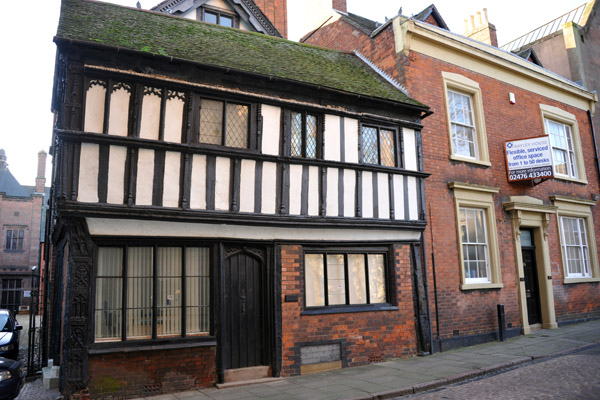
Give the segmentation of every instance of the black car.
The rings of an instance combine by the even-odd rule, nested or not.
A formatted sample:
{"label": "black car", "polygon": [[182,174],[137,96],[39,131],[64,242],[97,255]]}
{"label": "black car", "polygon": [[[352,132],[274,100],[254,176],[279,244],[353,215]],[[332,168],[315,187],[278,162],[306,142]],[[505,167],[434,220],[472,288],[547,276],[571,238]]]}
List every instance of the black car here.
{"label": "black car", "polygon": [[0,400],[13,400],[19,393],[24,384],[25,376],[21,361],[0,357]]}
{"label": "black car", "polygon": [[3,357],[15,359],[18,357],[19,349],[19,338],[22,327],[17,322],[11,312],[5,309],[0,309],[0,357]]}

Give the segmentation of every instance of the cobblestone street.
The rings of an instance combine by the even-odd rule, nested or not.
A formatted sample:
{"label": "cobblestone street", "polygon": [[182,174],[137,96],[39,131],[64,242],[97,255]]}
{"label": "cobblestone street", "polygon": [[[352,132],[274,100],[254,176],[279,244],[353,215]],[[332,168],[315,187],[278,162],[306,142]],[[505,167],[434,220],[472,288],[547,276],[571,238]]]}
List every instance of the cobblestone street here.
{"label": "cobblestone street", "polygon": [[449,386],[443,389],[403,398],[424,400],[435,399],[459,400],[472,399],[482,400],[493,399],[513,400],[530,399],[555,399],[565,400],[584,399],[595,400],[600,398],[600,345],[593,348],[577,353],[519,367],[506,372],[460,384]]}

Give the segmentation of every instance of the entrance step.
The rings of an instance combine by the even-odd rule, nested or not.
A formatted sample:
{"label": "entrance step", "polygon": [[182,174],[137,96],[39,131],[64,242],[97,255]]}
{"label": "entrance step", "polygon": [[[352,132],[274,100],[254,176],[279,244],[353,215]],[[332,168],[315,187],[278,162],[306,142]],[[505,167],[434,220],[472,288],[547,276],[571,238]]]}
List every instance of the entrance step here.
{"label": "entrance step", "polygon": [[59,382],[59,374],[60,366],[53,366],[53,360],[48,360],[48,367],[42,368],[43,380],[43,386],[45,390],[55,389],[58,388]]}
{"label": "entrance step", "polygon": [[270,378],[252,379],[253,380],[240,381],[230,382],[228,383],[216,384],[217,389],[223,389],[242,386],[257,384],[267,383],[280,381],[286,379],[281,377],[277,378],[271,377]]}
{"label": "entrance step", "polygon": [[224,370],[224,382],[227,383],[244,381],[248,381],[260,379],[267,378],[271,377],[271,370],[270,366],[256,366],[252,367]]}

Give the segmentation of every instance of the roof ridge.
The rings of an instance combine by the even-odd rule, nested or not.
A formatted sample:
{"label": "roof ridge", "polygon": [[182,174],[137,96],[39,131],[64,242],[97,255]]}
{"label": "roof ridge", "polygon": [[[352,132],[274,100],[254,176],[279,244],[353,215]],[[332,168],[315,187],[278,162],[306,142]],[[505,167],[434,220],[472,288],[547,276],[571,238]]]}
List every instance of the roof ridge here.
{"label": "roof ridge", "polygon": [[406,95],[409,96],[407,89],[396,80],[386,73],[370,60],[355,49],[353,52],[356,56],[372,68],[376,72],[391,84]]}

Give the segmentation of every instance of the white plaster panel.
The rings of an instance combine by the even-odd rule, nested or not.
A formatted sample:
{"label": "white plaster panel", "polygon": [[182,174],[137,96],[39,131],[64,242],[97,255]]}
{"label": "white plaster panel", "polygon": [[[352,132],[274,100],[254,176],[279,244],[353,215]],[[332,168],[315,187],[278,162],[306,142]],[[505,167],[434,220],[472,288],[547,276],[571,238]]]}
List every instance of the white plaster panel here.
{"label": "white plaster panel", "polygon": [[362,218],[373,218],[373,185],[372,181],[373,177],[373,172],[364,171],[362,174]]}
{"label": "white plaster panel", "polygon": [[107,203],[116,204],[124,204],[124,175],[127,152],[127,148],[122,146],[110,146],[110,150],[108,172]]}
{"label": "white plaster panel", "polygon": [[405,169],[410,170],[418,170],[417,159],[417,153],[415,132],[413,129],[403,128],[404,153]]}
{"label": "white plaster panel", "polygon": [[309,189],[308,198],[308,215],[315,216],[319,215],[319,179],[320,181],[319,172],[319,168],[315,166],[310,166],[308,175],[309,179],[308,185]]}
{"label": "white plaster panel", "polygon": [[176,97],[167,100],[165,111],[164,141],[168,142],[181,143],[184,101]]}
{"label": "white plaster panel", "polygon": [[344,172],[344,217],[355,217],[355,213],[356,185],[356,174],[354,170],[346,169]]}
{"label": "white plaster panel", "polygon": [[345,161],[352,163],[358,163],[358,120],[349,118],[345,118],[344,121],[345,155]]}
{"label": "white plaster panel", "polygon": [[154,178],[154,151],[146,149],[139,149],[138,154],[138,159],[136,183],[136,205],[152,205],[153,182]]}
{"label": "white plaster panel", "polygon": [[409,204],[409,218],[407,219],[414,220],[418,220],[418,210],[417,181],[415,177],[408,177],[407,185]]}
{"label": "white plaster panel", "polygon": [[277,168],[277,164],[270,162],[264,162],[262,172],[263,172],[261,194],[262,192],[261,203],[261,212],[264,214],[275,214],[276,210],[276,190]]}
{"label": "white plaster panel", "polygon": [[216,157],[215,168],[215,210],[228,211],[230,208],[230,179],[231,161],[229,158],[221,157]]}
{"label": "white plaster panel", "polygon": [[404,194],[403,175],[393,175],[394,194],[394,198],[395,220],[401,220],[405,219],[404,210]]}
{"label": "white plaster panel", "polygon": [[339,201],[338,194],[338,178],[339,170],[336,168],[327,168],[327,186],[326,209],[326,215],[335,217],[339,215],[339,209],[338,205]]}
{"label": "white plaster panel", "polygon": [[411,230],[389,229],[382,230],[376,229],[350,229],[320,228],[284,228],[280,227],[219,224],[185,223],[169,221],[119,219],[86,218],[90,234],[96,236],[117,236],[150,237],[154,236],[196,238],[221,238],[263,240],[278,240],[315,241],[330,242],[332,237],[339,241],[346,241],[359,243],[389,241],[419,240],[420,232]]}
{"label": "white plaster panel", "polygon": [[130,93],[124,87],[111,92],[109,123],[108,130],[108,134],[119,136],[128,136],[128,123],[129,109]]}
{"label": "white plaster panel", "polygon": [[153,92],[144,95],[142,101],[140,132],[140,138],[154,140],[158,140],[159,136],[160,114],[162,97]]}
{"label": "white plaster panel", "polygon": [[289,212],[292,215],[300,215],[301,213],[302,185],[302,173],[303,169],[302,165],[290,165],[290,175]]}
{"label": "white plaster panel", "polygon": [[325,115],[325,128],[324,137],[325,141],[324,148],[324,158],[327,160],[340,161],[340,117],[333,115]]}
{"label": "white plaster panel", "polygon": [[261,113],[263,117],[262,147],[262,153],[264,154],[279,155],[280,143],[281,109],[282,108],[268,105],[262,105],[261,109]]}
{"label": "white plaster panel", "polygon": [[255,205],[255,171],[256,161],[243,159],[241,162],[240,179],[240,201],[239,208],[240,212],[248,212],[253,213]]}
{"label": "white plaster panel", "polygon": [[163,207],[179,207],[180,193],[180,182],[181,160],[181,154],[178,152],[171,152],[167,151],[165,154],[165,166],[163,188]]}
{"label": "white plaster panel", "polygon": [[78,196],[77,200],[80,202],[88,202],[95,203],[99,202],[98,193],[99,155],[99,144],[83,143],[82,142],[80,150],[79,182],[78,189]]}
{"label": "white plaster panel", "polygon": [[389,178],[388,174],[384,173],[377,173],[378,185],[378,213],[379,219],[389,219],[390,217],[389,187]]}
{"label": "white plaster panel", "polygon": [[87,91],[86,98],[84,130],[86,132],[103,133],[106,88],[98,84],[93,84]]}
{"label": "white plaster panel", "polygon": [[192,164],[192,172],[190,194],[190,208],[195,209],[206,209],[206,164],[207,160],[205,155],[199,155],[193,155]]}

